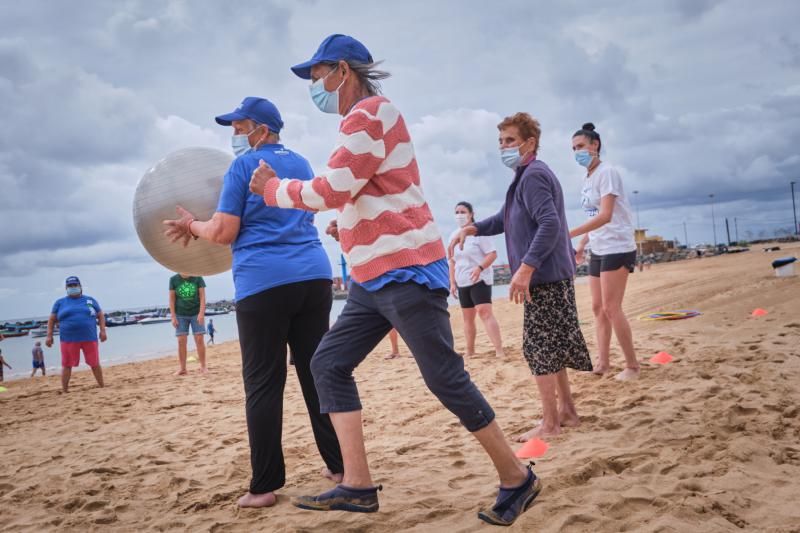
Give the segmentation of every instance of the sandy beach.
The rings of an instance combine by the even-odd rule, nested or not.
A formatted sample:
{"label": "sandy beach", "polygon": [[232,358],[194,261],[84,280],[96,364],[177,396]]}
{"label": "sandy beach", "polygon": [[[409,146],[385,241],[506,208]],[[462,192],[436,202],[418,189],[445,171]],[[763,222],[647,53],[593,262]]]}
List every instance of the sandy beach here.
{"label": "sandy beach", "polygon": [[[0,529],[7,531],[360,531],[364,532],[431,531],[465,532],[492,529],[475,518],[478,510],[492,502],[496,492],[494,471],[475,441],[426,389],[410,356],[386,361],[388,340],[358,369],[357,377],[363,401],[367,447],[376,482],[383,484],[380,513],[369,515],[304,511],[290,505],[291,496],[316,493],[331,486],[318,475],[323,465],[315,450],[296,377],[290,372],[285,395],[283,442],[288,477],[275,508],[240,511],[235,500],[248,488],[249,461],[238,345],[234,342],[209,348],[211,375],[175,378],[173,358],[105,368],[107,388],[98,390],[89,371],[74,373],[70,394],[59,394],[59,376],[5,383],[9,391],[0,394]],[[783,255],[800,255],[800,245],[782,244],[782,251],[766,254],[757,246],[747,253],[662,264],[632,276],[624,308],[632,323],[639,358],[645,361],[663,349],[675,357],[665,366],[644,362],[641,380],[624,383],[587,374],[570,374],[583,425],[549,441],[550,449],[536,464],[545,488],[533,507],[511,527],[511,531],[757,531],[800,532],[800,290],[800,277],[776,278],[769,262]],[[525,431],[539,415],[538,392],[520,351],[522,308],[500,300],[494,304],[508,350],[506,359],[497,361],[479,325],[478,355],[467,361],[469,371],[495,409],[501,426],[511,438]],[[704,315],[682,321],[654,322],[635,320],[644,312],[696,308]],[[577,285],[579,310],[589,348],[595,345],[587,284]],[[457,346],[463,349],[459,310],[452,311]],[[612,362],[619,366],[623,358],[613,342]],[[762,318],[750,317],[757,306],[770,312]]]}

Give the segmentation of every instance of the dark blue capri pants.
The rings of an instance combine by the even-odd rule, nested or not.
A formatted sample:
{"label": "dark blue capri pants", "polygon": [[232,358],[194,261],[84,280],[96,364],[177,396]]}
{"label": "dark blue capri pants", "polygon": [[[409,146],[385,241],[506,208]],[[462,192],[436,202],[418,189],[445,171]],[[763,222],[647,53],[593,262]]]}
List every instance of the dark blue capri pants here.
{"label": "dark blue capri pants", "polygon": [[394,326],[412,353],[427,386],[446,408],[456,415],[469,432],[481,430],[494,420],[495,414],[464,368],[463,358],[454,351],[452,333],[447,306],[447,292],[443,290],[432,290],[420,284],[410,282],[406,283],[390,283],[373,293],[354,283],[350,289],[347,303],[333,327],[323,338],[311,362],[311,369],[319,396],[321,413],[358,411],[362,409],[353,375],[354,370],[389,332]]}

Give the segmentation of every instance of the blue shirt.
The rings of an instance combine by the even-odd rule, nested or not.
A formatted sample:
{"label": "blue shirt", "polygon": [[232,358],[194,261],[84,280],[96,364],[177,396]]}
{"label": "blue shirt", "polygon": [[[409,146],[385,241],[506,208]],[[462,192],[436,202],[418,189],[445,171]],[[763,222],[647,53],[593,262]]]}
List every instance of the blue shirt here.
{"label": "blue shirt", "polygon": [[250,176],[262,159],[272,167],[279,178],[291,178],[310,181],[314,176],[311,167],[306,159],[279,144],[272,144],[263,146],[240,156],[234,160],[225,176],[217,210],[240,218],[239,234],[231,245],[233,258],[232,266],[236,301],[277,286],[315,279],[332,279],[331,265],[319,239],[317,230],[313,223],[313,214],[298,209],[284,209],[266,206],[261,195],[252,194],[249,190]]}
{"label": "blue shirt", "polygon": [[102,311],[98,302],[90,296],[82,295],[76,298],[67,296],[59,299],[54,304],[51,311],[57,317],[60,330],[59,334],[61,341],[72,342],[82,342],[97,341],[97,313]]}
{"label": "blue shirt", "polygon": [[360,283],[363,288],[370,292],[374,292],[380,289],[389,283],[395,282],[400,283],[412,282],[427,286],[431,290],[443,289],[449,291],[449,267],[446,259],[441,259],[425,265],[414,266],[391,270],[373,279]]}

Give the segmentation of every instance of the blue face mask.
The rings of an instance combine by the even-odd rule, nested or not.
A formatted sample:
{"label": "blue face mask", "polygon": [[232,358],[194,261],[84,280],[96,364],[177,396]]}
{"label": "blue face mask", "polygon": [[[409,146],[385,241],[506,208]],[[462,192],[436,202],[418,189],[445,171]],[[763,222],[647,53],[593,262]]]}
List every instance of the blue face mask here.
{"label": "blue face mask", "polygon": [[325,77],[319,79],[312,84],[309,89],[311,98],[314,103],[322,112],[334,114],[338,114],[339,110],[339,90],[343,84],[344,79],[336,90],[331,92],[326,90],[324,84],[324,80],[334,71],[330,71]]}
{"label": "blue face mask", "polygon": [[516,168],[520,160],[520,156],[519,147],[513,147],[511,148],[501,149],[501,159],[504,165],[510,168]]}
{"label": "blue face mask", "polygon": [[257,125],[253,130],[246,134],[233,135],[231,139],[232,150],[237,157],[246,153],[252,149],[249,140],[249,136],[261,125]]}
{"label": "blue face mask", "polygon": [[593,159],[593,157],[588,150],[579,150],[574,152],[574,156],[577,163],[584,167],[588,167],[591,163]]}
{"label": "blue face mask", "polygon": [[80,295],[82,291],[81,287],[77,286],[70,286],[66,288],[66,292],[68,296],[72,297]]}

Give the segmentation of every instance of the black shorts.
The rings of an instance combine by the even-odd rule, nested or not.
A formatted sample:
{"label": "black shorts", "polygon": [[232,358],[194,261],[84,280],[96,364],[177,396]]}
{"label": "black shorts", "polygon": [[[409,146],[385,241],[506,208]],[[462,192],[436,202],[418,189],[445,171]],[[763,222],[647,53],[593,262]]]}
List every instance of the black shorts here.
{"label": "black shorts", "polygon": [[600,255],[591,252],[591,257],[589,263],[589,275],[595,277],[600,277],[601,272],[615,271],[622,267],[626,267],[633,274],[636,263],[636,250],[630,252]]}
{"label": "black shorts", "polygon": [[477,305],[486,304],[491,304],[492,287],[484,282],[480,281],[477,283],[467,287],[458,287],[458,295],[461,308],[473,308]]}

